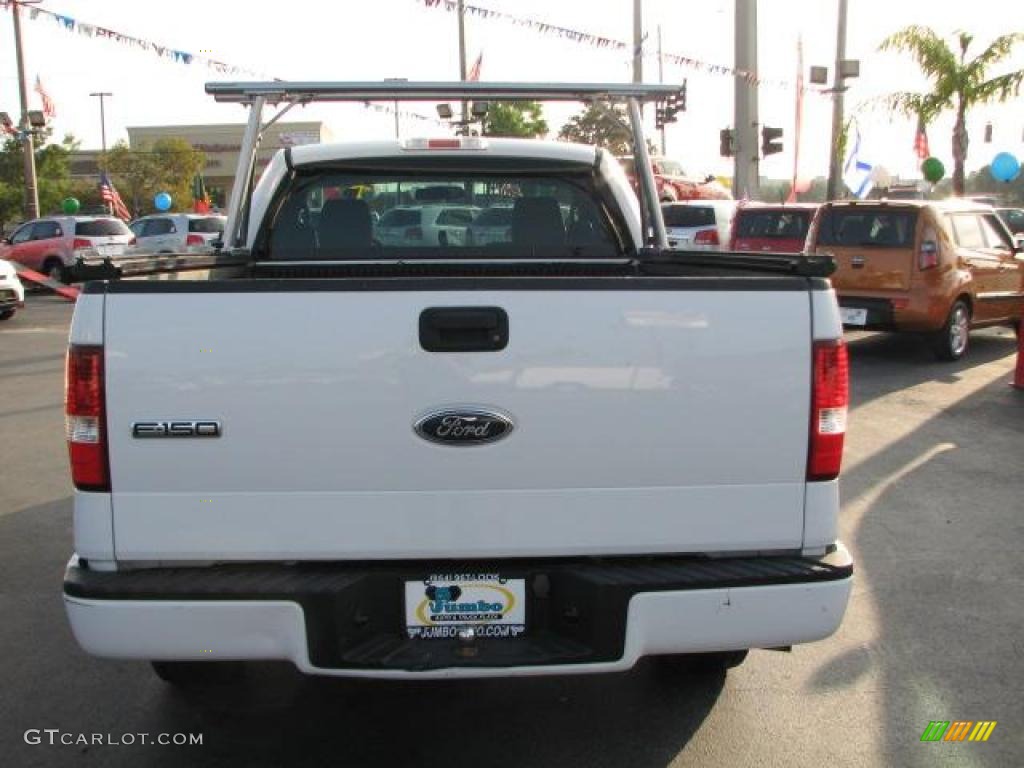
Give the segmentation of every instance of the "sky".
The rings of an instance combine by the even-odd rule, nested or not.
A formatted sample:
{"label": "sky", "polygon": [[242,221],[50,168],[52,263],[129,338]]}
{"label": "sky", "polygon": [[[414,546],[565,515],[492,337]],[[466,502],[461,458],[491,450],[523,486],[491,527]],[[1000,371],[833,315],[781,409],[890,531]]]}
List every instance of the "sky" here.
{"label": "sky", "polygon": [[[284,3],[253,3],[236,0],[43,0],[39,7],[90,24],[252,70],[252,74],[222,75],[199,63],[187,65],[111,40],[68,31],[43,14],[33,21],[25,8],[22,23],[28,81],[40,77],[56,105],[55,135],[74,134],[86,149],[100,147],[99,104],[90,92],[110,91],[105,114],[108,144],[127,137],[126,126],[242,122],[244,107],[216,104],[202,89],[206,81],[263,79],[368,80],[401,77],[417,80],[455,80],[459,73],[456,15],[418,0],[295,0]],[[849,0],[847,58],[860,59],[861,77],[848,82],[847,113],[856,115],[864,159],[905,178],[917,178],[917,162],[913,152],[914,125],[910,120],[860,105],[893,90],[919,90],[927,84],[908,57],[876,51],[880,40],[907,24],[928,24],[944,35],[963,29],[976,35],[978,50],[995,36],[1024,27],[1024,19],[1008,0]],[[626,82],[632,78],[631,51],[595,48],[498,20],[466,16],[467,58],[471,64],[482,51],[482,80]],[[658,82],[657,29],[660,25],[664,52],[727,67],[733,62],[733,0],[644,0],[645,81]],[[803,39],[805,66],[835,64],[836,0],[760,0],[758,7],[758,72],[766,80],[795,82],[797,39]],[[688,109],[667,131],[667,154],[693,173],[732,174],[731,160],[719,157],[719,129],[732,125],[734,78],[664,62],[664,82],[688,81]],[[466,0],[467,4],[620,40],[632,38],[632,0]],[[971,140],[968,170],[986,165],[999,150],[1024,158],[1024,95],[1002,106],[977,108],[969,117]],[[336,141],[394,135],[393,117],[350,105],[316,105],[291,111],[288,120],[324,120]],[[783,128],[785,151],[761,161],[761,175],[788,179],[793,167],[794,88],[772,83],[759,88],[760,123]],[[800,177],[827,175],[832,106],[828,96],[806,95]],[[0,109],[16,116],[19,110],[11,12],[0,10]],[[928,128],[932,152],[951,169],[951,114]],[[442,134],[446,130],[430,122],[407,119],[402,121],[403,136]],[[544,112],[554,131],[577,110],[571,105],[549,105]],[[981,143],[985,123],[994,123],[993,143]],[[1006,67],[1024,68],[1024,45]],[[420,104],[407,108],[433,115],[433,104]],[[31,92],[30,108],[40,108],[39,96]]]}

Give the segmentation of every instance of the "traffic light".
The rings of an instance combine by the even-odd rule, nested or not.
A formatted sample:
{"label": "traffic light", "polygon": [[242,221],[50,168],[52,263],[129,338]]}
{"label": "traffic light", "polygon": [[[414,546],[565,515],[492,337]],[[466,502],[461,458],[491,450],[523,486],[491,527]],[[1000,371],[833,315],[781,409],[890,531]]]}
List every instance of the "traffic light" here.
{"label": "traffic light", "polygon": [[656,118],[656,125],[659,130],[667,124],[676,122],[676,116],[678,112],[686,110],[686,83],[684,83],[678,92],[670,94],[666,99],[664,103],[658,105],[655,112]]}
{"label": "traffic light", "polygon": [[724,157],[731,157],[735,155],[734,142],[734,131],[728,128],[720,130],[720,155]]}
{"label": "traffic light", "polygon": [[784,151],[781,139],[783,135],[783,129],[764,126],[762,128],[762,156],[764,157]]}

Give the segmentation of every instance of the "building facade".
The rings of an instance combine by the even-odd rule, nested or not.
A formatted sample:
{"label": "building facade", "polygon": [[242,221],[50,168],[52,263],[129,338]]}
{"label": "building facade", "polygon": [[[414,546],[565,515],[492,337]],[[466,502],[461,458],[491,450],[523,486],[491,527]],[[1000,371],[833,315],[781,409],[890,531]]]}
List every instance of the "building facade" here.
{"label": "building facade", "polygon": [[[168,138],[182,138],[194,148],[203,152],[206,158],[204,177],[207,188],[217,201],[229,200],[233,185],[245,124],[228,124],[128,127],[129,149],[140,151],[152,146],[158,140]],[[262,172],[274,154],[283,147],[331,141],[329,132],[323,122],[279,122],[269,127],[265,132],[257,154],[257,173]],[[71,156],[71,178],[98,183],[100,150],[80,150]]]}

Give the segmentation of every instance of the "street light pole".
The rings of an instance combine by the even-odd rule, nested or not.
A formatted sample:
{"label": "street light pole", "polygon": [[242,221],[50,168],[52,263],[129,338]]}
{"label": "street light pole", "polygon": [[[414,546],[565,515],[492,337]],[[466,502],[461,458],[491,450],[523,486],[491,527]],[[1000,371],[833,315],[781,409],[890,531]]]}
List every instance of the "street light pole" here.
{"label": "street light pole", "polygon": [[[657,27],[658,57],[658,64],[659,84],[664,84],[663,66],[662,31],[660,23]],[[666,147],[666,134],[665,125],[663,124],[660,131],[661,156],[665,156],[667,152]]]}
{"label": "street light pole", "polygon": [[[106,171],[106,155],[107,149],[105,127],[105,98],[113,95],[109,92],[93,92],[90,96],[99,98],[101,123],[101,161],[100,166],[102,171]],[[107,203],[108,213],[113,214],[113,203]]]}
{"label": "street light pole", "polygon": [[109,92],[94,92],[89,95],[100,99],[101,135],[102,157],[105,157],[107,149],[105,129],[105,110],[104,99],[113,95]]}
{"label": "street light pole", "polygon": [[[467,73],[465,43],[464,4],[464,0],[458,0],[457,6],[458,22],[460,81],[466,81]],[[468,116],[467,103],[464,99],[461,103],[461,122],[468,134]]]}
{"label": "street light pole", "polygon": [[39,217],[39,204],[32,127],[29,122],[26,84],[19,9],[24,0],[14,0],[11,4],[16,52],[17,72],[20,96],[21,117],[20,124],[20,133],[23,149],[25,185],[25,208],[26,218],[30,220]]}
{"label": "street light pole", "polygon": [[845,81],[843,65],[846,54],[847,0],[839,0],[838,9],[836,56],[834,77],[832,130],[831,141],[829,173],[827,185],[827,200],[835,200],[838,196],[842,159],[839,155],[841,134],[843,124]]}

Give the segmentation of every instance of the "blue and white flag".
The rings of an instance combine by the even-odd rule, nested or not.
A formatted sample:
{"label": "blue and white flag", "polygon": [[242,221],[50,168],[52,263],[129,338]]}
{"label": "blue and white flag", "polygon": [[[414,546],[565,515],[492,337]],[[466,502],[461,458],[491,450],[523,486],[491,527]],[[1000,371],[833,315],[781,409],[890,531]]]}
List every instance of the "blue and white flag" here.
{"label": "blue and white flag", "polygon": [[854,196],[860,199],[865,199],[874,186],[871,176],[873,165],[860,159],[861,137],[858,129],[854,127],[854,139],[852,147],[844,165],[843,180]]}

